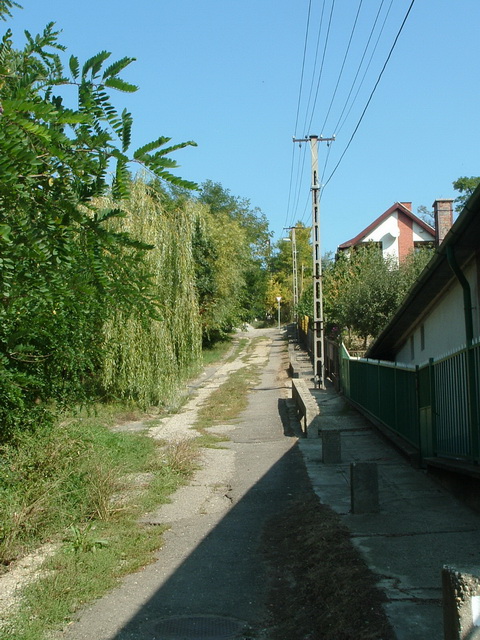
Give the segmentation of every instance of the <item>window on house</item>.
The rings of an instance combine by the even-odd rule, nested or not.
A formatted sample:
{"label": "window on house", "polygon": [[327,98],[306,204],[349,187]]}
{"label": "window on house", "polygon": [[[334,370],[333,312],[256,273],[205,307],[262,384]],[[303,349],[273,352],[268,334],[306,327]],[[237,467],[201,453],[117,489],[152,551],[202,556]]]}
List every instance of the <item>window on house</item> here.
{"label": "window on house", "polygon": [[420,328],[420,347],[422,351],[425,349],[425,329],[423,323]]}
{"label": "window on house", "polygon": [[413,360],[414,360],[415,356],[414,340],[414,336],[412,335],[410,338],[410,359]]}

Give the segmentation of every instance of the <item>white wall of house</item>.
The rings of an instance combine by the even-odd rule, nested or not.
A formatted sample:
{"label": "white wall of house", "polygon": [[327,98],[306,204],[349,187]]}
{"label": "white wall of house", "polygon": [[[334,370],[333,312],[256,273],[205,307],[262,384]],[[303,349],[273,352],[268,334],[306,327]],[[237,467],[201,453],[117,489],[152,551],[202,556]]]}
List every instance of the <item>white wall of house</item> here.
{"label": "white wall of house", "polygon": [[366,243],[371,242],[381,243],[382,247],[382,251],[384,258],[393,257],[398,260],[399,249],[398,248],[398,239],[399,235],[398,218],[397,212],[395,212],[375,228],[368,234],[367,234],[362,242]]}
{"label": "white wall of house", "polygon": [[[466,342],[463,289],[456,279],[454,284],[437,302],[432,310],[418,322],[397,354],[396,358],[397,362],[409,364],[423,364],[430,358],[437,358],[464,346]],[[479,308],[479,294],[476,261],[472,261],[463,271],[471,287],[473,314],[473,325],[474,337],[480,337]]]}
{"label": "white wall of house", "polygon": [[[398,263],[399,253],[399,243],[400,231],[398,217],[398,212],[394,211],[390,216],[376,227],[368,234],[365,237],[362,242],[366,243],[371,242],[381,243],[383,256],[385,259],[392,258]],[[418,242],[424,242],[433,241],[433,236],[413,220],[412,237],[413,243]]]}
{"label": "white wall of house", "polygon": [[417,223],[413,220],[413,242],[420,242],[422,241],[427,242],[434,242],[434,230],[430,233],[427,231]]}

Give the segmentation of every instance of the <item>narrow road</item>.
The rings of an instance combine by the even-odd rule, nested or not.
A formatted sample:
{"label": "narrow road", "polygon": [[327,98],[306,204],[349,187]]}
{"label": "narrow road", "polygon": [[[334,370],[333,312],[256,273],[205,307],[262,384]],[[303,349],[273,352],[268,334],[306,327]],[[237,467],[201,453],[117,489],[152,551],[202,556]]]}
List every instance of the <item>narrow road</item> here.
{"label": "narrow road", "polygon": [[[83,612],[61,637],[67,640],[181,640],[191,639],[226,640],[232,638],[261,638],[263,625],[268,618],[266,603],[269,587],[269,575],[261,549],[261,538],[267,520],[285,509],[306,491],[311,491],[296,437],[292,435],[287,413],[286,343],[279,331],[251,332],[248,337],[262,336],[250,358],[262,365],[261,381],[249,392],[248,408],[231,424],[220,426],[230,439],[223,449],[206,449],[203,465],[190,484],[177,493],[172,503],[146,518],[150,524],[170,522],[171,526],[155,563],[126,578],[119,587]],[[228,374],[221,368],[203,385],[203,390],[217,386]],[[188,425],[188,406],[180,431]],[[172,424],[165,424],[165,430],[172,429]],[[161,426],[156,428],[161,438]]]}

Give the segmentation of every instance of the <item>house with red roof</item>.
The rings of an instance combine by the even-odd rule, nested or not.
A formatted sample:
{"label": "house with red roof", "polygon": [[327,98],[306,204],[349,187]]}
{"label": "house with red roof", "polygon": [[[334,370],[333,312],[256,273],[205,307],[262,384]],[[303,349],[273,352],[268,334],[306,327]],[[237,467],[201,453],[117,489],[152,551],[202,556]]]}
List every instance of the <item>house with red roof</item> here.
{"label": "house with red roof", "polygon": [[[385,258],[394,258],[397,263],[402,262],[411,251],[423,246],[433,246],[435,239],[435,229],[412,213],[412,202],[396,202],[364,229],[353,238],[339,245],[338,251],[346,251],[361,245],[375,243],[381,250]],[[451,201],[445,201],[451,205]]]}

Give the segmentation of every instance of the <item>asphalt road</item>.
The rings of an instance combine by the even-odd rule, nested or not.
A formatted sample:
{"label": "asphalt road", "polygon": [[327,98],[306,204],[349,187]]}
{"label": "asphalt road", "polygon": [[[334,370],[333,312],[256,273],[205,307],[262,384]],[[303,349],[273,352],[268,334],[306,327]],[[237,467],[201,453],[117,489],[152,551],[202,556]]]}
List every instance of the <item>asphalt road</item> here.
{"label": "asphalt road", "polygon": [[[292,434],[286,406],[286,345],[279,331],[270,330],[261,334],[265,338],[252,356],[262,365],[261,381],[249,393],[247,409],[231,424],[222,426],[230,439],[221,450],[206,450],[204,465],[188,487],[180,491],[172,504],[147,518],[151,525],[167,521],[172,525],[155,563],[126,578],[119,587],[81,613],[77,622],[70,625],[60,637],[66,640],[226,640],[232,638],[260,638],[267,617],[266,600],[269,587],[269,577],[260,544],[264,526],[270,517],[281,512],[304,492],[311,490],[296,437]],[[222,381],[221,367],[214,376]],[[206,384],[213,385],[211,378]]]}

